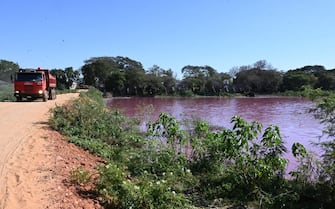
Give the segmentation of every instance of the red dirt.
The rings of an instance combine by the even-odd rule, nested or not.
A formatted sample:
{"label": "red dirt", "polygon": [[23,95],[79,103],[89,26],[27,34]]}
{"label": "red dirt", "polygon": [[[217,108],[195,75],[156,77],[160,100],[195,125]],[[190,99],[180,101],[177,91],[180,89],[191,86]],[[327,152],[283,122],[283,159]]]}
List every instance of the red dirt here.
{"label": "red dirt", "polygon": [[[84,196],[77,188],[79,187],[70,183],[70,172],[77,168],[81,167],[93,173],[96,166],[102,162],[101,159],[91,155],[87,152],[65,141],[65,138],[55,131],[51,130],[47,123],[49,116],[49,109],[57,105],[63,104],[68,101],[78,96],[78,94],[67,94],[65,95],[58,95],[55,101],[42,102],[38,101],[34,102],[26,102],[14,103],[8,102],[0,103],[0,186],[0,209],[37,209],[41,208],[58,209],[64,209],[81,208],[85,209],[102,208],[94,196]],[[88,190],[91,188],[87,187],[82,189]]]}

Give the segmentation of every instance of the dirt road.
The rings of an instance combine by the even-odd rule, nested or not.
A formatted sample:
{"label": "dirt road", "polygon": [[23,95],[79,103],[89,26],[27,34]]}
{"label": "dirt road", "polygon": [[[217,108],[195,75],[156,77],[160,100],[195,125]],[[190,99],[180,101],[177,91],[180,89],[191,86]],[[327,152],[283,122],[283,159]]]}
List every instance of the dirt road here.
{"label": "dirt road", "polygon": [[52,139],[49,134],[50,130],[47,125],[49,114],[49,109],[53,107],[57,104],[59,105],[78,96],[78,94],[66,94],[62,95],[58,95],[56,100],[45,102],[40,101],[28,102],[0,102],[0,209],[33,208],[52,208],[45,204],[50,204],[50,196],[59,188],[53,188],[55,178],[52,177],[54,170],[46,165],[51,161],[55,161],[54,153],[49,148]]}

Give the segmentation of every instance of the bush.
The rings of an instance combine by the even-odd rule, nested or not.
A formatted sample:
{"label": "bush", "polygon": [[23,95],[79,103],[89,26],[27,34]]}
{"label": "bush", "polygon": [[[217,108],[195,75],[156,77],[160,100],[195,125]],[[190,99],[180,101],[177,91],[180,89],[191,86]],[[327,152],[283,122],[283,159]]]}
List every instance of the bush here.
{"label": "bush", "polygon": [[121,139],[132,133],[137,133],[139,129],[135,128],[137,121],[127,118],[118,110],[108,110],[104,107],[104,103],[100,93],[95,90],[90,90],[86,93],[82,93],[79,99],[74,100],[73,102],[63,106],[57,106],[51,111],[53,116],[51,118],[49,122],[53,128],[69,136],[76,136],[80,138],[88,138],[100,140],[111,145],[122,143]]}
{"label": "bush", "polygon": [[173,188],[174,178],[173,173],[166,174],[163,179],[155,179],[148,173],[144,172],[142,176],[138,178],[131,178],[131,174],[126,171],[124,167],[120,167],[114,164],[108,164],[105,166],[100,168],[100,176],[97,188],[99,192],[102,196],[107,207],[124,209],[135,208],[141,209],[152,208],[163,209],[188,208],[189,204],[183,193],[176,191]]}
{"label": "bush", "polygon": [[91,176],[90,172],[86,170],[81,166],[77,168],[72,170],[70,174],[70,179],[71,183],[78,185],[86,184],[91,181]]}

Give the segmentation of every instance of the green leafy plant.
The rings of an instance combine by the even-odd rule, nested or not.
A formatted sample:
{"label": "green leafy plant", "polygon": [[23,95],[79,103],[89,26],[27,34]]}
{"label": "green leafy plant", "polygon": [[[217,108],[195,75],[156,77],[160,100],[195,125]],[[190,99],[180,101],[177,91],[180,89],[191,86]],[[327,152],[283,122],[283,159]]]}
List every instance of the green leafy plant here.
{"label": "green leafy plant", "polygon": [[127,172],[124,167],[120,167],[114,164],[108,164],[105,166],[100,168],[100,176],[97,188],[104,199],[106,205],[110,207],[123,209],[134,208],[142,209],[151,208],[165,209],[182,208],[189,208],[189,203],[182,193],[176,191],[172,188],[170,180],[174,182],[173,174],[167,174],[164,179],[159,180],[148,173],[144,172],[143,175],[138,178],[131,178],[130,173]]}
{"label": "green leafy plant", "polygon": [[80,167],[73,169],[70,174],[70,179],[71,183],[78,185],[84,185],[91,181],[91,176],[90,172],[86,170],[81,166]]}
{"label": "green leafy plant", "polygon": [[157,120],[153,122],[151,121],[150,120],[147,124],[147,135],[150,137],[157,137],[161,140],[165,140],[169,146],[173,147],[175,149],[179,148],[179,149],[183,146],[185,141],[184,138],[184,131],[180,129],[180,124],[175,118],[164,112],[161,112]]}
{"label": "green leafy plant", "polygon": [[282,181],[284,172],[287,162],[282,155],[286,151],[277,126],[268,126],[259,140],[259,137],[261,133],[262,125],[256,122],[249,123],[238,116],[232,118],[233,127],[231,130],[227,129],[215,132],[209,131],[209,125],[203,122],[199,122],[195,130],[195,134],[196,140],[192,140],[193,157],[192,168],[194,174],[200,176],[201,181],[200,190],[207,199],[215,199],[223,196],[237,202],[244,203],[257,201],[260,207],[272,205],[273,201],[271,186],[278,185],[279,180]]}

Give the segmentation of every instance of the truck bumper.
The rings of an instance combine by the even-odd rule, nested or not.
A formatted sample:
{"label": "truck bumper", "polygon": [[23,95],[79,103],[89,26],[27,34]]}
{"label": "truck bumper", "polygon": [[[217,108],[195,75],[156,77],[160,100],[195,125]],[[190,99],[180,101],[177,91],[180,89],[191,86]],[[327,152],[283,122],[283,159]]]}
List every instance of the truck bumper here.
{"label": "truck bumper", "polygon": [[40,93],[25,93],[15,92],[14,95],[16,98],[27,98],[31,99],[38,98],[43,98],[43,91],[40,95]]}

